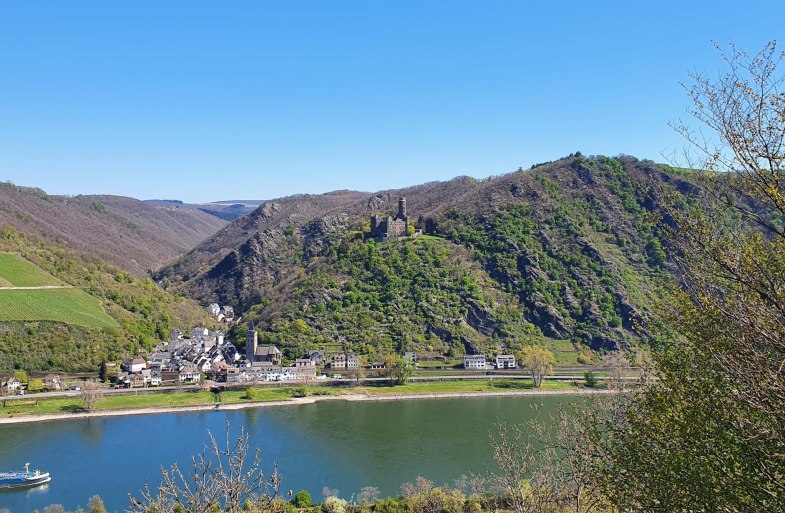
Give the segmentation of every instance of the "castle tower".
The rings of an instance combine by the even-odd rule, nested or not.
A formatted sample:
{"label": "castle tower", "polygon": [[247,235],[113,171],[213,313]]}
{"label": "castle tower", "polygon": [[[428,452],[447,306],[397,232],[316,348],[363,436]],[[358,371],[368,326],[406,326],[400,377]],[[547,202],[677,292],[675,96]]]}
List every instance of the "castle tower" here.
{"label": "castle tower", "polygon": [[406,205],[406,198],[404,197],[400,197],[399,200],[399,206],[398,213],[396,217],[396,219],[407,220]]}
{"label": "castle tower", "polygon": [[246,358],[249,362],[253,362],[255,359],[255,355],[258,344],[258,335],[256,331],[253,323],[250,323],[246,339]]}

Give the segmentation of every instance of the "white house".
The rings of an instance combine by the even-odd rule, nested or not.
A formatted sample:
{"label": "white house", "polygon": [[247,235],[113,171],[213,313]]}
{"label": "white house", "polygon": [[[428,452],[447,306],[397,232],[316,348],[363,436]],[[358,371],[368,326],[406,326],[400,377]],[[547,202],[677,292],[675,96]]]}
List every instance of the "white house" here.
{"label": "white house", "polygon": [[201,375],[197,368],[190,367],[181,369],[179,373],[179,379],[180,383],[188,383],[197,382],[201,380]]}
{"label": "white house", "polygon": [[359,364],[360,360],[358,356],[355,354],[350,354],[346,355],[346,368],[349,370],[355,370],[359,368]]}
{"label": "white house", "polygon": [[417,367],[417,365],[418,361],[416,352],[405,352],[404,357],[405,360],[409,362],[415,367]]}
{"label": "white house", "polygon": [[19,380],[15,377],[10,377],[3,385],[9,394],[14,394],[18,393],[21,384]]}
{"label": "white house", "polygon": [[206,373],[212,370],[212,363],[210,359],[202,355],[197,361],[195,365],[200,372]]}
{"label": "white house", "polygon": [[123,361],[123,367],[125,371],[132,374],[140,372],[147,367],[145,360],[141,358],[133,358],[135,359]]}
{"label": "white house", "polygon": [[484,354],[475,354],[471,355],[464,355],[464,369],[469,369],[486,370],[487,366],[486,358]]}
{"label": "white house", "polygon": [[501,354],[496,356],[496,369],[517,369],[517,364],[514,355],[508,354],[505,355]]}

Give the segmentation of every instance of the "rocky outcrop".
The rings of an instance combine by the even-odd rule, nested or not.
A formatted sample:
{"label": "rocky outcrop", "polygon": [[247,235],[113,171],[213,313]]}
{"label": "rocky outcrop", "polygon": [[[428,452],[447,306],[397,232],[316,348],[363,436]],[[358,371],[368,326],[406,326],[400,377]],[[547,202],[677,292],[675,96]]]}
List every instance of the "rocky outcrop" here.
{"label": "rocky outcrop", "polygon": [[470,302],[466,317],[467,324],[477,331],[484,335],[489,336],[494,333],[499,329],[499,325],[491,317],[490,312],[488,312],[475,302]]}

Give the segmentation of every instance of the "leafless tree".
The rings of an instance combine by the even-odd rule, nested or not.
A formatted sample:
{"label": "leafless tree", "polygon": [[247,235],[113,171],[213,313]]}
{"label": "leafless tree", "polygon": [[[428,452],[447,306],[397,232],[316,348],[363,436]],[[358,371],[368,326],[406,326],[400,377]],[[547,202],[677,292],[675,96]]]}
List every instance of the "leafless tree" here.
{"label": "leafless tree", "polygon": [[329,497],[337,497],[339,493],[339,489],[332,488],[325,486],[322,490],[322,494],[324,499],[326,499]]}
{"label": "leafless tree", "polygon": [[366,376],[366,372],[365,367],[367,364],[367,357],[363,356],[358,356],[358,366],[354,374],[355,382],[355,386],[359,386],[365,380]]}
{"label": "leafless tree", "polygon": [[494,509],[498,509],[500,501],[500,497],[504,494],[504,490],[499,487],[498,482],[494,475],[469,473],[469,475],[463,475],[455,480],[455,487],[463,492],[467,497],[471,497],[479,502],[482,510],[487,511]]}
{"label": "leafless tree", "polygon": [[381,493],[378,487],[368,486],[367,487],[363,487],[357,495],[357,500],[362,504],[370,503],[374,502],[379,498]]}
{"label": "leafless tree", "polygon": [[624,370],[629,367],[629,363],[622,354],[613,354],[606,359],[606,363],[610,369],[610,378],[608,381],[608,387],[616,389],[625,389],[625,374]]}
{"label": "leafless tree", "polygon": [[141,493],[141,498],[131,498],[132,513],[154,513],[178,510],[188,513],[212,513],[217,508],[228,513],[238,513],[247,505],[260,510],[271,511],[276,503],[282,476],[278,473],[277,464],[269,478],[262,471],[260,450],[256,448],[252,458],[249,458],[250,443],[248,434],[242,429],[237,439],[232,439],[227,422],[225,441],[221,444],[208,432],[210,441],[199,455],[192,457],[192,471],[186,474],[176,463],[168,470],[162,469],[162,480],[157,490],[152,492],[147,486]]}
{"label": "leafless tree", "polygon": [[491,436],[491,443],[494,459],[500,471],[493,474],[492,478],[511,506],[518,513],[527,513],[532,511],[532,500],[535,494],[532,488],[532,476],[538,465],[538,451],[533,445],[532,432],[528,431],[524,425],[509,425],[505,422],[498,422]]}
{"label": "leafless tree", "polygon": [[560,408],[551,418],[550,422],[533,425],[540,443],[544,446],[540,476],[543,486],[547,487],[564,510],[574,513],[591,513],[608,510],[608,503],[597,482],[596,476],[598,455],[602,452],[593,431],[597,425],[585,423],[599,417],[606,418],[615,406],[610,402],[619,400],[615,398],[594,399],[590,402],[573,403]]}
{"label": "leafless tree", "polygon": [[97,404],[104,396],[104,392],[99,382],[92,380],[83,383],[81,389],[81,400],[83,408],[88,411],[94,410]]}

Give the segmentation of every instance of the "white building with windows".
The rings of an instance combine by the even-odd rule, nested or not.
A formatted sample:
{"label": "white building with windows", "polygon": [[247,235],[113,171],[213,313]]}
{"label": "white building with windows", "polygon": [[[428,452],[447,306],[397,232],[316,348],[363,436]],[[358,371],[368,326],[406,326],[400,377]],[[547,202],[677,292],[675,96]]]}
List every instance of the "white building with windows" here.
{"label": "white building with windows", "polygon": [[501,354],[496,356],[496,369],[517,369],[517,363],[514,355],[508,354]]}
{"label": "white building with windows", "polygon": [[483,370],[487,370],[487,365],[486,358],[484,354],[476,354],[470,355],[466,354],[468,355],[464,355],[464,369]]}

